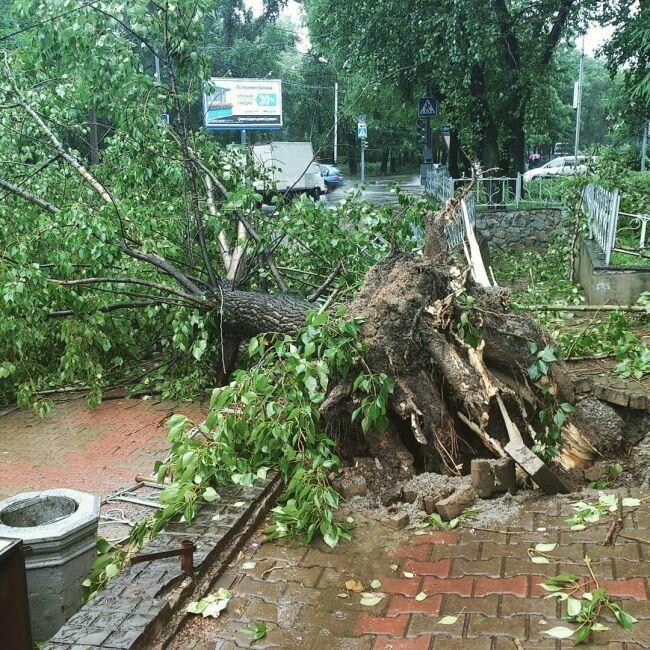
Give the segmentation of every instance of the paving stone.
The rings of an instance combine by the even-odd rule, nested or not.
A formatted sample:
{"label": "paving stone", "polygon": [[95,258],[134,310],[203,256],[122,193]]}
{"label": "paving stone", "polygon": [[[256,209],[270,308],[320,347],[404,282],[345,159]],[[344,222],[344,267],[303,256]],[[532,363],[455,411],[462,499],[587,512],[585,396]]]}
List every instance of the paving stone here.
{"label": "paving stone", "polygon": [[442,615],[456,615],[461,611],[468,614],[480,614],[486,616],[497,616],[500,596],[496,595],[491,595],[479,598],[463,597],[453,594],[447,594],[444,598],[440,613]]}
{"label": "paving stone", "polygon": [[470,561],[462,559],[454,559],[452,570],[450,574],[452,576],[479,575],[497,577],[501,577],[502,564],[503,562],[501,558],[493,558],[488,560]]}
{"label": "paving stone", "polygon": [[432,616],[438,615],[442,600],[442,595],[438,594],[429,595],[423,600],[419,601],[414,598],[409,598],[399,594],[391,595],[387,612],[387,616],[391,616],[403,614],[423,613]]}
{"label": "paving stone", "polygon": [[354,635],[373,634],[386,634],[392,636],[403,636],[406,630],[409,620],[409,615],[402,615],[386,617],[378,617],[365,613],[361,613],[358,618],[354,631]]}
{"label": "paving stone", "polygon": [[433,640],[433,649],[437,650],[441,649],[446,650],[490,650],[492,646],[492,641],[490,638],[472,639],[466,638],[464,639],[452,638],[445,636],[436,636]]}
{"label": "paving stone", "polygon": [[462,614],[454,624],[442,626],[438,624],[439,618],[430,616],[425,614],[412,614],[408,630],[407,637],[415,637],[423,635],[430,635],[434,636],[439,635],[461,638],[466,615]]}
{"label": "paving stone", "polygon": [[555,618],[557,614],[558,606],[556,599],[534,598],[522,598],[506,594],[501,596],[499,615],[503,617],[508,617],[529,614],[551,618]]}
{"label": "paving stone", "polygon": [[472,590],[474,580],[472,577],[454,578],[445,579],[428,576],[424,578],[422,590],[427,593],[438,594],[455,594],[461,596],[471,596]]}
{"label": "paving stone", "polygon": [[391,554],[396,558],[409,558],[414,560],[423,561],[428,560],[432,550],[436,548],[434,545],[421,544],[421,545],[405,544],[396,548]]}
{"label": "paving stone", "polygon": [[236,585],[236,592],[240,595],[256,596],[261,598],[268,602],[275,602],[285,589],[287,583],[279,582],[272,582],[255,580],[248,576],[244,576]]}
{"label": "paving stone", "polygon": [[427,636],[422,636],[414,639],[404,639],[378,638],[372,649],[374,650],[429,650],[431,643],[431,638]]}
{"label": "paving stone", "polygon": [[525,597],[528,592],[529,576],[520,576],[512,578],[488,578],[480,577],[476,578],[476,582],[474,596],[482,596],[496,593],[499,594],[511,594],[516,596]]}
{"label": "paving stone", "polygon": [[423,562],[407,559],[403,565],[403,571],[415,573],[417,575],[429,575],[441,577],[446,577],[450,575],[452,560],[450,559],[440,560],[436,562]]}
{"label": "paving stone", "polygon": [[467,629],[467,638],[477,637],[506,636],[521,639],[525,638],[526,624],[526,616],[515,616],[507,618],[487,617],[475,614],[469,616],[469,625]]}
{"label": "paving stone", "polygon": [[470,560],[478,559],[481,551],[482,543],[477,541],[456,545],[437,544],[430,547],[429,556],[429,560],[434,562],[443,559],[451,559],[462,558]]}
{"label": "paving stone", "polygon": [[389,577],[381,579],[381,591],[387,593],[395,593],[402,594],[406,596],[413,597],[420,591],[421,580],[418,578],[393,578]]}

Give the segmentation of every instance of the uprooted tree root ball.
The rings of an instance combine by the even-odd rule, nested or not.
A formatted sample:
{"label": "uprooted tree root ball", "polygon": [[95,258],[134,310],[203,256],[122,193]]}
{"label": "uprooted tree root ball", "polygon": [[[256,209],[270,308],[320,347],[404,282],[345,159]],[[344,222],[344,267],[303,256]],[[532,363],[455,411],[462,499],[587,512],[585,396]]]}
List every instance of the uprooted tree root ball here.
{"label": "uprooted tree root ball", "polygon": [[[360,292],[350,306],[351,315],[364,318],[359,337],[367,348],[363,356],[368,371],[385,373],[394,380],[395,387],[387,405],[390,425],[385,431],[350,432],[350,415],[357,406],[352,394],[353,381],[348,377],[332,387],[321,409],[328,427],[345,455],[369,452],[391,467],[458,474],[468,473],[470,459],[482,456],[507,456],[502,447],[509,441],[505,419],[511,418],[527,443],[551,455],[557,452],[557,439],[549,440],[548,427],[538,415],[546,409],[557,414],[561,404],[572,401],[571,385],[561,362],[552,355],[552,342],[535,320],[508,309],[506,290],[478,287],[464,271],[452,264],[443,238],[446,210],[429,216],[425,256],[397,254],[370,269]],[[548,351],[537,381],[531,380],[529,368],[537,357],[530,350]],[[551,426],[564,425],[565,417],[552,415]]]}

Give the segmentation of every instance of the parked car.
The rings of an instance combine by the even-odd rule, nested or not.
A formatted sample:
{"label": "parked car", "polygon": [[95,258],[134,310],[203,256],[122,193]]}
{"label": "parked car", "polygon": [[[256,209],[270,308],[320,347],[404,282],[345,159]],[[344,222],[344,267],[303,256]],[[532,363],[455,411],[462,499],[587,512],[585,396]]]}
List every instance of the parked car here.
{"label": "parked car", "polygon": [[344,183],[344,177],[338,168],[334,166],[325,164],[320,165],[321,174],[329,191],[330,190],[342,186]]}
{"label": "parked car", "polygon": [[531,169],[524,173],[523,177],[524,181],[529,181],[535,178],[562,175],[570,175],[582,173],[587,173],[589,170],[589,158],[585,156],[579,156],[577,159],[573,156],[562,156],[556,158],[537,168]]}

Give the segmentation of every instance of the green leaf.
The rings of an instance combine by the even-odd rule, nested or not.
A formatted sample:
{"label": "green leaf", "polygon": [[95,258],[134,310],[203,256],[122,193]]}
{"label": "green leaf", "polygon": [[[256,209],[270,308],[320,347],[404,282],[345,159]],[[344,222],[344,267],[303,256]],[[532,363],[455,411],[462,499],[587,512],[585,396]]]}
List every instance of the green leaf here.
{"label": "green leaf", "polygon": [[210,502],[214,501],[219,498],[219,496],[215,489],[211,487],[207,487],[209,488],[206,488],[202,495],[202,497],[205,501]]}
{"label": "green leaf", "polygon": [[624,507],[633,507],[640,506],[641,502],[640,499],[631,497],[626,497],[622,499],[621,504]]}
{"label": "green leaf", "polygon": [[589,636],[591,631],[590,627],[586,624],[585,624],[577,630],[575,636],[575,645],[579,644],[586,640]]}
{"label": "green leaf", "polygon": [[418,601],[423,601],[427,598],[427,594],[423,592],[419,592],[415,597],[415,600]]}
{"label": "green leaf", "polygon": [[554,638],[559,639],[563,639],[570,638],[575,632],[569,628],[561,626],[558,626],[545,631],[542,633]]}
{"label": "green leaf", "polygon": [[371,607],[372,607],[378,604],[383,598],[380,596],[374,596],[370,597],[364,597],[360,599],[360,604],[364,606]]}
{"label": "green leaf", "polygon": [[256,622],[251,625],[247,627],[241,629],[241,631],[251,637],[251,641],[254,642],[259,640],[265,637],[267,632],[267,627],[266,623],[262,622]]}
{"label": "green leaf", "polygon": [[531,561],[536,564],[550,564],[550,562],[548,558],[540,556],[531,556]]}
{"label": "green leaf", "polygon": [[377,589],[381,587],[381,582],[377,579],[375,579],[370,582],[370,587],[374,589]]}
{"label": "green leaf", "polygon": [[452,625],[456,623],[460,615],[460,614],[456,615],[449,615],[445,616],[438,621],[437,624],[444,625]]}
{"label": "green leaf", "polygon": [[539,543],[535,545],[534,550],[541,553],[551,552],[552,551],[557,547],[557,543]]}
{"label": "green leaf", "polygon": [[109,579],[113,577],[117,574],[119,570],[118,566],[114,563],[110,562],[112,563],[107,564],[104,570],[106,577]]}
{"label": "green leaf", "polygon": [[567,601],[567,612],[568,616],[573,617],[577,616],[580,612],[582,608],[582,602],[577,599],[569,597]]}
{"label": "green leaf", "polygon": [[615,615],[622,627],[627,630],[631,629],[636,622],[639,622],[633,616],[621,609],[617,609],[615,612]]}
{"label": "green leaf", "polygon": [[591,631],[597,632],[610,630],[610,628],[600,623],[596,622],[591,627]]}

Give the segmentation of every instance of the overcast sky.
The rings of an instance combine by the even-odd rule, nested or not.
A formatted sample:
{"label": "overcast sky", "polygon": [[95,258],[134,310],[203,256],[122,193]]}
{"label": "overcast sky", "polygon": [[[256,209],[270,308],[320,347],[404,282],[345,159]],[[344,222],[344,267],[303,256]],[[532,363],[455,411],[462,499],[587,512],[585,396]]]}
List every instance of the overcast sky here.
{"label": "overcast sky", "polygon": [[[598,48],[611,36],[613,30],[610,26],[604,28],[597,25],[592,25],[588,31],[585,40],[585,52],[589,55],[593,55]],[[297,26],[301,26],[302,6],[293,0],[289,0],[287,7],[282,11],[283,15],[291,19]],[[301,41],[298,45],[298,50],[303,52],[308,50],[310,46],[307,30],[300,27]],[[262,7],[262,0],[245,0],[245,4],[253,10],[255,14],[260,14]],[[581,39],[577,39],[576,44],[578,50],[581,46]]]}

